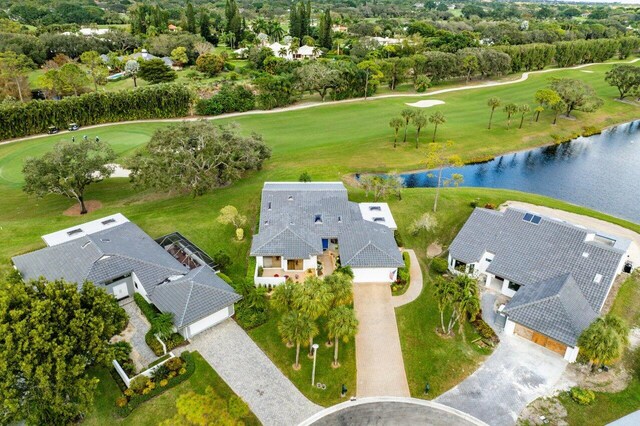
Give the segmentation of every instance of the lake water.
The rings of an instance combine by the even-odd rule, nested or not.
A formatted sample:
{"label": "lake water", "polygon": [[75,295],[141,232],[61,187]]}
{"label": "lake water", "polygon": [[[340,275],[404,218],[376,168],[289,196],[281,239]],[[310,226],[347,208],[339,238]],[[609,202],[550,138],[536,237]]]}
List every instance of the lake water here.
{"label": "lake water", "polygon": [[[485,163],[464,166],[460,168],[451,168],[443,170],[443,179],[459,172],[464,176],[463,186],[476,187],[504,188],[540,194],[578,204],[616,216],[640,223],[640,121],[634,121],[606,130],[601,134],[588,137],[582,137],[566,143],[504,155]],[[428,171],[400,175],[404,178],[407,187],[435,187],[436,178],[428,176]]]}

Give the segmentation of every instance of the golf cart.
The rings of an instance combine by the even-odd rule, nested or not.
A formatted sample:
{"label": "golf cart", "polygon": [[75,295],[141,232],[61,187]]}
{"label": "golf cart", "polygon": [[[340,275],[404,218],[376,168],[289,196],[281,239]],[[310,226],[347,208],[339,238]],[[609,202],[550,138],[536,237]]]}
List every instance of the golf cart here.
{"label": "golf cart", "polygon": [[50,134],[55,134],[59,132],[59,128],[55,126],[49,126],[48,129],[47,133]]}
{"label": "golf cart", "polygon": [[70,123],[68,127],[68,130],[71,131],[75,131],[79,129],[80,127],[81,126],[76,123]]}

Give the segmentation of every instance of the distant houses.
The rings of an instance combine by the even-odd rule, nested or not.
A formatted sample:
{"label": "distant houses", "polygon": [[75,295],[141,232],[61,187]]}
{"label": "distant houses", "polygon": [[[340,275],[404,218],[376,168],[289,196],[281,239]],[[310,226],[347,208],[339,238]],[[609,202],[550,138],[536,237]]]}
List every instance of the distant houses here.
{"label": "distant houses", "polygon": [[[274,56],[290,60],[316,59],[323,53],[317,47],[304,45],[295,50],[295,51],[291,49],[291,44],[282,44],[278,42],[276,42],[269,44],[264,44],[263,47],[269,48],[273,52]],[[233,51],[239,57],[246,57],[249,48],[241,48]]]}

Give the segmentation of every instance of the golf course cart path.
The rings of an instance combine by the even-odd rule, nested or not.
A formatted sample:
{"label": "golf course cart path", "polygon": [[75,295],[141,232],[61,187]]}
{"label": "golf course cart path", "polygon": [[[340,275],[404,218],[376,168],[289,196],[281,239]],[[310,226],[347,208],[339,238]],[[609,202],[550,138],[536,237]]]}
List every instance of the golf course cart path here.
{"label": "golf course cart path", "polygon": [[391,291],[388,283],[359,283],[354,285],[354,307],[359,324],[359,328],[356,337],[357,397],[387,396],[410,397],[409,389],[405,371],[395,313],[391,298]]}
{"label": "golf course cart path", "polygon": [[[274,114],[291,111],[302,110],[317,107],[365,101],[373,101],[379,99],[410,97],[427,97],[447,93],[489,87],[508,85],[514,84],[526,81],[530,75],[547,73],[560,71],[581,69],[587,67],[606,64],[630,64],[640,61],[640,57],[629,61],[617,61],[613,62],[581,64],[577,66],[562,68],[554,68],[535,71],[523,72],[519,78],[502,81],[492,81],[469,85],[459,86],[437,90],[427,93],[401,93],[377,95],[366,98],[354,98],[336,101],[322,102],[307,102],[280,108],[276,108],[269,110],[253,110],[244,112],[228,113],[215,116],[194,116],[165,119],[155,119],[124,121],[84,126],[79,133],[82,134],[82,130],[125,124],[148,123],[155,122],[164,123],[188,121],[194,121],[202,119],[213,120],[253,115]],[[19,138],[11,139],[0,142],[0,145],[51,136],[48,134],[38,134]],[[57,134],[62,135],[70,132],[66,130],[62,130]]]}
{"label": "golf course cart path", "polygon": [[399,296],[392,297],[392,304],[394,308],[400,307],[417,299],[421,294],[423,287],[423,277],[421,268],[414,250],[410,249],[402,250],[410,255],[410,280],[409,287],[405,293]]}
{"label": "golf course cart path", "polygon": [[283,374],[235,321],[229,319],[194,337],[190,345],[185,348],[191,351],[197,350],[222,378],[248,405],[264,426],[283,426],[296,425],[305,419],[320,411],[321,407],[309,401]]}
{"label": "golf course cart path", "polygon": [[566,385],[566,381],[560,380],[568,364],[562,357],[532,342],[515,335],[500,334],[501,341],[497,348],[478,370],[455,387],[438,397],[434,401],[467,413],[493,426],[510,426],[516,423],[519,413],[532,401],[543,396],[548,396]]}

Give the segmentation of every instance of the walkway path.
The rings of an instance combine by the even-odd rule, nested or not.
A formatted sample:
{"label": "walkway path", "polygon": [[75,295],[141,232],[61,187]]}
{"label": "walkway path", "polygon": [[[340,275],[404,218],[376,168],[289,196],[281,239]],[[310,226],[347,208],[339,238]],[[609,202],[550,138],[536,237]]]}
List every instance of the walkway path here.
{"label": "walkway path", "polygon": [[409,389],[405,371],[395,313],[391,300],[391,291],[388,283],[360,283],[354,285],[354,305],[359,324],[359,330],[356,336],[357,397],[383,396],[391,396],[410,397]]}
{"label": "walkway path", "polygon": [[295,425],[319,411],[323,408],[312,403],[294,386],[253,341],[233,320],[229,319],[194,337],[186,349],[199,352],[224,380],[247,404],[265,426],[282,426]]}
{"label": "walkway path", "polygon": [[423,287],[423,277],[421,268],[414,250],[410,249],[406,249],[403,251],[408,253],[410,257],[410,280],[409,287],[405,293],[399,296],[392,297],[391,302],[394,308],[407,304],[417,299],[421,294]]}
{"label": "walkway path", "polygon": [[146,343],[145,339],[145,335],[150,328],[150,324],[144,316],[135,302],[131,301],[122,305],[129,317],[129,322],[124,331],[113,339],[113,341],[128,341],[132,346],[131,358],[135,365],[138,372],[144,370],[152,362],[158,358],[151,350]]}
{"label": "walkway path", "polygon": [[551,393],[564,382],[560,380],[568,363],[560,356],[534,343],[514,335],[508,335],[500,334],[501,342],[498,347],[479,369],[457,386],[435,399],[436,402],[461,410],[493,426],[510,426],[516,423],[519,413],[533,400]]}
{"label": "walkway path", "polygon": [[[437,90],[427,93],[402,93],[379,95],[365,98],[355,98],[337,101],[321,102],[307,102],[286,107],[269,110],[255,110],[244,112],[230,113],[214,116],[183,117],[179,118],[124,121],[112,123],[107,123],[82,127],[83,130],[116,125],[155,122],[170,122],[193,121],[201,119],[214,120],[252,115],[275,114],[283,112],[299,110],[323,106],[364,101],[373,101],[379,99],[409,97],[424,97],[433,96],[446,93],[488,87],[492,87],[519,83],[527,80],[530,75],[554,72],[566,70],[579,69],[596,65],[601,65],[605,63],[592,63],[564,68],[555,68],[537,71],[524,72],[520,77],[515,79],[502,81],[493,81],[470,85],[460,86]],[[39,134],[0,142],[0,145],[21,141],[47,137],[51,135],[45,134]],[[629,61],[608,62],[607,64],[633,63],[640,61],[640,57]],[[68,131],[60,131],[59,135],[69,133]]]}

